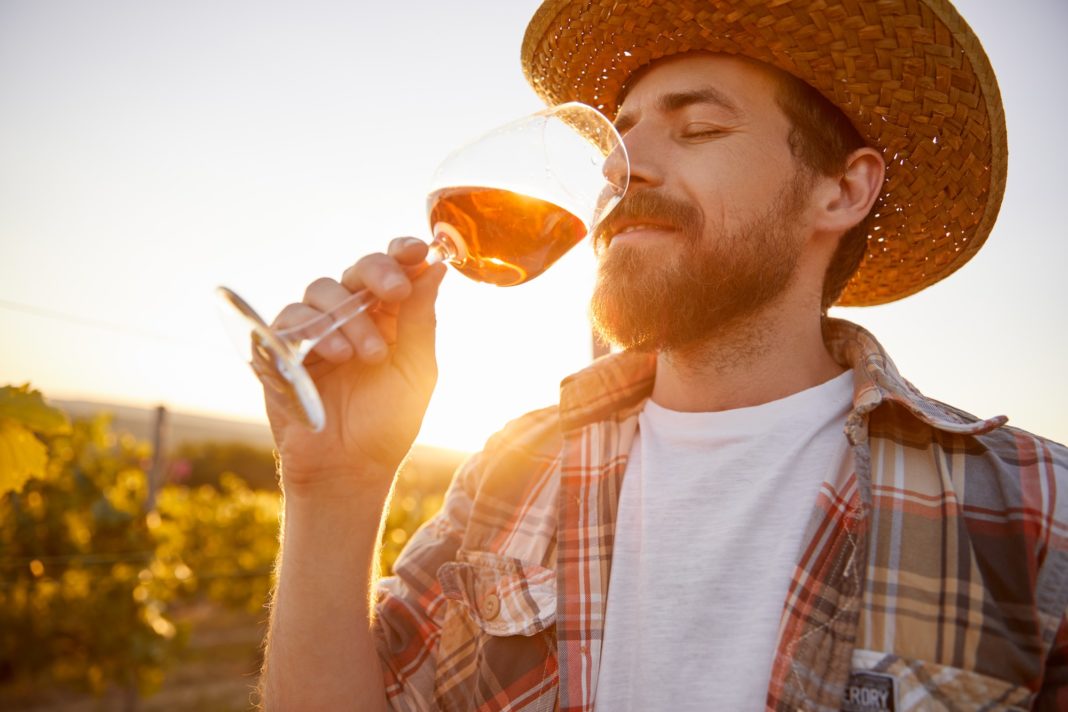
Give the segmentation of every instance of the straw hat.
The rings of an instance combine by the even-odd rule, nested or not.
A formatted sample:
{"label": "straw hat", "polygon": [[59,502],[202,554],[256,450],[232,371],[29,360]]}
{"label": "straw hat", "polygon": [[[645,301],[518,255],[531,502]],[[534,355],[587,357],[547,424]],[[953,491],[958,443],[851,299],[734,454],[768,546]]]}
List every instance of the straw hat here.
{"label": "straw hat", "polygon": [[852,306],[883,304],[912,294],[954,273],[977,252],[993,227],[1002,199],[1006,177],[1007,147],[1003,106],[994,73],[977,37],[947,0],[545,0],[526,29],[521,55],[524,72],[536,92],[549,104],[575,100],[590,104],[614,119],[620,91],[633,71],[662,57],[695,50],[741,54],[781,68],[809,83],[840,108],[872,146],[882,150],[888,167],[885,189],[877,203],[866,257],[837,303]]}

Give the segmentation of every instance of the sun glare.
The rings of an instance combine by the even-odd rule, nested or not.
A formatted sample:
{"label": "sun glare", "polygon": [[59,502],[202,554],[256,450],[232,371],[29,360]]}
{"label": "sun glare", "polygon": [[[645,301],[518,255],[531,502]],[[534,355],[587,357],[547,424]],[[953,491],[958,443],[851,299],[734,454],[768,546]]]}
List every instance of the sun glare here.
{"label": "sun glare", "polygon": [[[239,7],[219,11],[209,26],[181,6],[129,15],[120,3],[89,12],[69,2],[54,16],[30,3],[0,24],[8,60],[0,64],[1,236],[3,240],[0,381],[38,386],[46,394],[263,420],[260,389],[220,330],[210,294],[217,284],[232,286],[266,316],[299,298],[305,285],[321,275],[336,277],[362,255],[383,249],[394,235],[428,236],[426,189],[441,158],[480,132],[542,108],[513,61],[532,2],[487,5],[485,23],[452,27],[449,52],[434,54],[435,72],[426,73],[424,53],[383,65],[366,57],[393,56],[387,38],[340,4],[327,19],[297,10],[264,11],[254,31],[245,25]],[[1056,354],[1064,354],[1064,330],[1048,328],[1059,322],[1065,301],[1053,272],[1064,263],[1068,241],[1057,239],[1057,181],[1049,172],[1064,150],[1040,137],[1056,136],[1068,97],[1056,81],[1033,93],[1035,66],[1017,61],[1012,37],[998,31],[1003,6],[962,0],[957,4],[982,37],[1000,78],[1013,144],[1009,184],[997,227],[976,259],[952,278],[915,297],[877,310],[849,310],[842,315],[872,327],[907,376],[934,396],[978,412],[1007,412],[1016,424],[1067,440],[1068,423],[1055,407],[1066,398]],[[419,440],[471,450],[509,419],[556,401],[558,380],[591,360],[586,304],[593,269],[588,247],[582,246],[530,284],[504,290],[469,283],[453,272],[444,283],[438,311],[439,382]],[[443,15],[408,24],[412,47],[433,47],[447,18]],[[296,16],[305,42],[316,36],[315,52],[278,52],[270,37],[291,37]],[[360,36],[334,37],[325,27],[352,27]],[[1065,52],[1058,48],[1044,71],[1065,66]],[[997,380],[982,368],[1016,366]],[[1035,33],[1050,33],[1057,24],[1032,21]],[[465,92],[440,77],[462,77]],[[138,31],[114,35],[125,20]],[[198,53],[186,52],[191,37],[198,38]]]}

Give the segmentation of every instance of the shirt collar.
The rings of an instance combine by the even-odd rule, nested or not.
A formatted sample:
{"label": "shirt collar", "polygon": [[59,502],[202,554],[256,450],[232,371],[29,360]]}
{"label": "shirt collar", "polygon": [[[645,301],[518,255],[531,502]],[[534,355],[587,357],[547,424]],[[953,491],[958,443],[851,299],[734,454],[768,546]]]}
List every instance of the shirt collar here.
{"label": "shirt collar", "polygon": [[[854,443],[864,438],[866,415],[883,403],[890,402],[900,405],[922,422],[943,431],[961,434],[980,434],[1001,426],[1008,420],[1005,416],[980,419],[924,396],[914,386],[901,376],[893,362],[872,334],[856,324],[844,320],[825,318],[823,326],[823,335],[829,351],[838,363],[854,371],[854,403],[846,427],[847,434]],[[561,384],[560,412],[563,430],[567,432],[608,417],[623,416],[640,409],[651,393],[655,377],[656,357],[652,354],[624,352],[600,358],[588,367],[566,378]]]}

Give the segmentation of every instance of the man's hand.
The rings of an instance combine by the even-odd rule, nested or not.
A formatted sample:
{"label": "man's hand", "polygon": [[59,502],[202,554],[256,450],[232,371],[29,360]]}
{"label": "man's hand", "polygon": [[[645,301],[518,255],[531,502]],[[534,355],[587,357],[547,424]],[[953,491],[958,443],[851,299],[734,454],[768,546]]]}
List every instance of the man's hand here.
{"label": "man's hand", "polygon": [[272,325],[278,329],[292,328],[331,309],[359,289],[367,289],[381,302],[324,339],[304,361],[321,395],[326,412],[326,429],[316,434],[286,410],[285,398],[270,385],[271,376],[263,376],[269,418],[280,455],[285,496],[284,536],[261,685],[267,709],[386,709],[384,679],[376,650],[370,610],[370,589],[379,527],[394,474],[418,432],[436,380],[434,303],[445,266],[425,267],[427,245],[411,237],[392,241],[388,253],[366,256],[346,271],[340,282],[324,278],[310,284],[301,303],[285,307]]}
{"label": "man's hand", "polygon": [[284,489],[289,496],[345,497],[388,488],[394,473],[416,438],[436,380],[434,303],[445,268],[441,263],[424,269],[427,245],[414,237],[393,239],[386,254],[368,255],[346,270],[340,282],[323,277],[307,287],[303,301],[282,309],[272,326],[276,329],[292,328],[329,310],[358,290],[367,288],[381,301],[376,307],[356,317],[319,343],[304,362],[322,397],[326,413],[326,427],[321,433],[314,433],[286,411],[284,400],[269,384],[264,387],[268,414],[281,461]]}

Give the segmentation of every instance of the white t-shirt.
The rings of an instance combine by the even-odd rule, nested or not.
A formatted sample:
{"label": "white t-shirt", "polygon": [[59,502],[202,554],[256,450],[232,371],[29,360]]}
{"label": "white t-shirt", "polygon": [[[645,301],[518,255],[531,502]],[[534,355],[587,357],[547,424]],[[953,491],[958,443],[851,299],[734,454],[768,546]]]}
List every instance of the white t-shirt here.
{"label": "white t-shirt", "polygon": [[746,711],[764,709],[783,604],[820,484],[854,465],[843,427],[852,401],[853,373],[848,371],[826,383],[765,405],[722,412],[689,413],[666,410],[650,401],[643,410],[622,485],[607,603],[602,659],[595,701],[598,712],[716,710]]}

